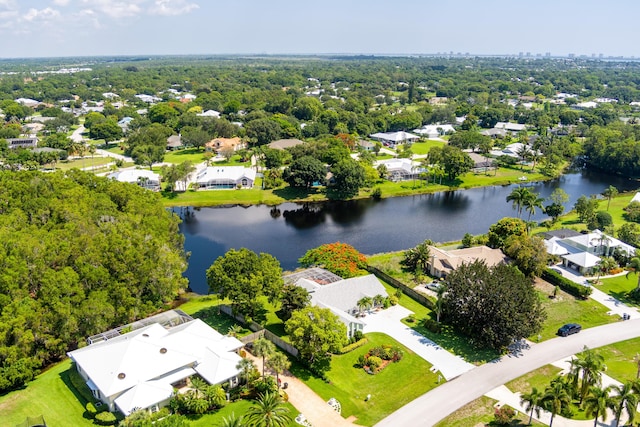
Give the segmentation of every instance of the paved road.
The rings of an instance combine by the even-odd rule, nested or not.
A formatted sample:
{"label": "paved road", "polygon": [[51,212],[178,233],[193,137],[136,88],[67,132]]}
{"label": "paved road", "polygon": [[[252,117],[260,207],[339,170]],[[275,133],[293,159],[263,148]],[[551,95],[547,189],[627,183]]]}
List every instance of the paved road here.
{"label": "paved road", "polygon": [[418,426],[431,426],[468,403],[482,396],[497,387],[540,367],[582,351],[584,346],[595,348],[640,336],[640,318],[584,330],[580,333],[568,337],[552,339],[525,349],[519,355],[506,356],[499,360],[476,368],[436,388],[401,408],[378,423],[375,427]]}

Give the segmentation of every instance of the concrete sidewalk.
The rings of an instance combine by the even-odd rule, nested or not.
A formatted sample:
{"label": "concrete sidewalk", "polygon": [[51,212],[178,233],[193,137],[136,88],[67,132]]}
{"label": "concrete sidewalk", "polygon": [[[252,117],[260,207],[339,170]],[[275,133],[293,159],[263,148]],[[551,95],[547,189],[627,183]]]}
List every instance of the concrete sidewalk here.
{"label": "concrete sidewalk", "polygon": [[475,366],[465,361],[460,357],[453,354],[444,349],[432,341],[402,323],[401,320],[413,313],[400,305],[396,305],[387,309],[366,315],[363,319],[365,323],[364,333],[375,332],[379,332],[384,333],[390,336],[413,351],[418,355],[432,364],[443,376],[447,380],[452,379],[474,368]]}

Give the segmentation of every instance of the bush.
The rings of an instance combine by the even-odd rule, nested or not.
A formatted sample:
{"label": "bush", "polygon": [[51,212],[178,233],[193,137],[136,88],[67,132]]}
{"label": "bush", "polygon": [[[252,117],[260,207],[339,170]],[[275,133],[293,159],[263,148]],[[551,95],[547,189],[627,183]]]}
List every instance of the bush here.
{"label": "bush", "polygon": [[87,412],[91,418],[94,418],[98,411],[94,404],[92,402],[88,402],[85,406],[85,408]]}
{"label": "bush", "polygon": [[494,417],[494,425],[503,425],[507,426],[510,425],[512,420],[515,416],[515,410],[507,406],[503,406],[495,410]]}
{"label": "bush", "polygon": [[99,425],[108,426],[113,425],[117,422],[116,417],[113,413],[104,411],[106,412],[97,413],[95,417],[95,422]]}
{"label": "bush", "polygon": [[380,187],[375,187],[371,193],[371,197],[376,200],[380,200],[382,196],[382,191]]}
{"label": "bush", "polygon": [[371,356],[366,359],[367,366],[368,365],[371,370],[375,370],[379,368],[382,364],[382,359],[378,357],[374,356]]}
{"label": "bush", "polygon": [[397,305],[399,301],[399,298],[397,296],[393,295],[388,298],[388,300],[390,305],[393,306]]}
{"label": "bush", "polygon": [[345,354],[350,352],[364,345],[368,342],[368,338],[363,338],[359,340],[348,345],[343,347],[340,352],[340,354]]}
{"label": "bush", "polygon": [[429,331],[433,333],[439,334],[440,333],[442,329],[441,324],[436,321],[435,320],[430,318],[426,318],[424,321],[423,326]]}
{"label": "bush", "polygon": [[585,299],[592,293],[592,288],[574,282],[564,277],[559,273],[547,268],[543,271],[541,278],[545,280],[552,284],[560,287],[564,291],[578,298]]}
{"label": "bush", "polygon": [[358,330],[356,330],[353,335],[353,342],[356,342],[362,340],[364,337],[364,335],[362,331]]}

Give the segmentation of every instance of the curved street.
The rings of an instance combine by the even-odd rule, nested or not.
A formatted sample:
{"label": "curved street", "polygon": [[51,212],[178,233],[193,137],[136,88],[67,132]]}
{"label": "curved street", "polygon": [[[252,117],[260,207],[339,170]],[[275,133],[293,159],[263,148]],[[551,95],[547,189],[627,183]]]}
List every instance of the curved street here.
{"label": "curved street", "polygon": [[478,367],[434,389],[406,405],[376,424],[376,427],[390,427],[416,425],[425,426],[432,426],[466,404],[480,397],[498,387],[533,370],[580,352],[584,347],[595,348],[640,336],[640,318],[605,325],[584,330],[580,333],[567,337],[555,338],[532,346],[518,353],[505,356],[498,360]]}

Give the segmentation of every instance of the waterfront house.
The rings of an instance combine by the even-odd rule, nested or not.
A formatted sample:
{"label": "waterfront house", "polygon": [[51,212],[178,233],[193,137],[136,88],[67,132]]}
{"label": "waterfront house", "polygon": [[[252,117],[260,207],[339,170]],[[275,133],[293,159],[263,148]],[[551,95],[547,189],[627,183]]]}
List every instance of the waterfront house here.
{"label": "waterfront house", "polygon": [[152,171],[141,169],[127,169],[125,170],[121,170],[108,175],[109,178],[119,181],[138,185],[141,187],[154,191],[160,191],[160,176]]}
{"label": "waterfront house", "polygon": [[485,263],[488,267],[492,267],[501,263],[507,263],[508,257],[499,249],[493,249],[483,245],[467,248],[452,250],[446,250],[433,246],[429,246],[430,254],[428,265],[429,274],[434,277],[444,278],[450,273],[463,264],[469,264],[479,260]]}
{"label": "waterfront house", "polygon": [[174,393],[174,389],[186,386],[190,377],[197,374],[210,384],[228,382],[232,386],[237,385],[240,372],[236,366],[241,359],[237,352],[244,345],[236,338],[224,336],[199,319],[194,319],[179,310],[172,310],[131,324],[87,338],[88,345],[68,353],[78,372],[86,382],[94,397],[106,405],[109,411],[119,410],[125,417],[135,410],[146,410],[154,412],[167,405]]}
{"label": "waterfront house", "polygon": [[196,184],[199,189],[224,189],[247,188],[252,188],[256,178],[256,171],[250,168],[246,168],[241,166],[213,166],[202,169],[196,176]]}

